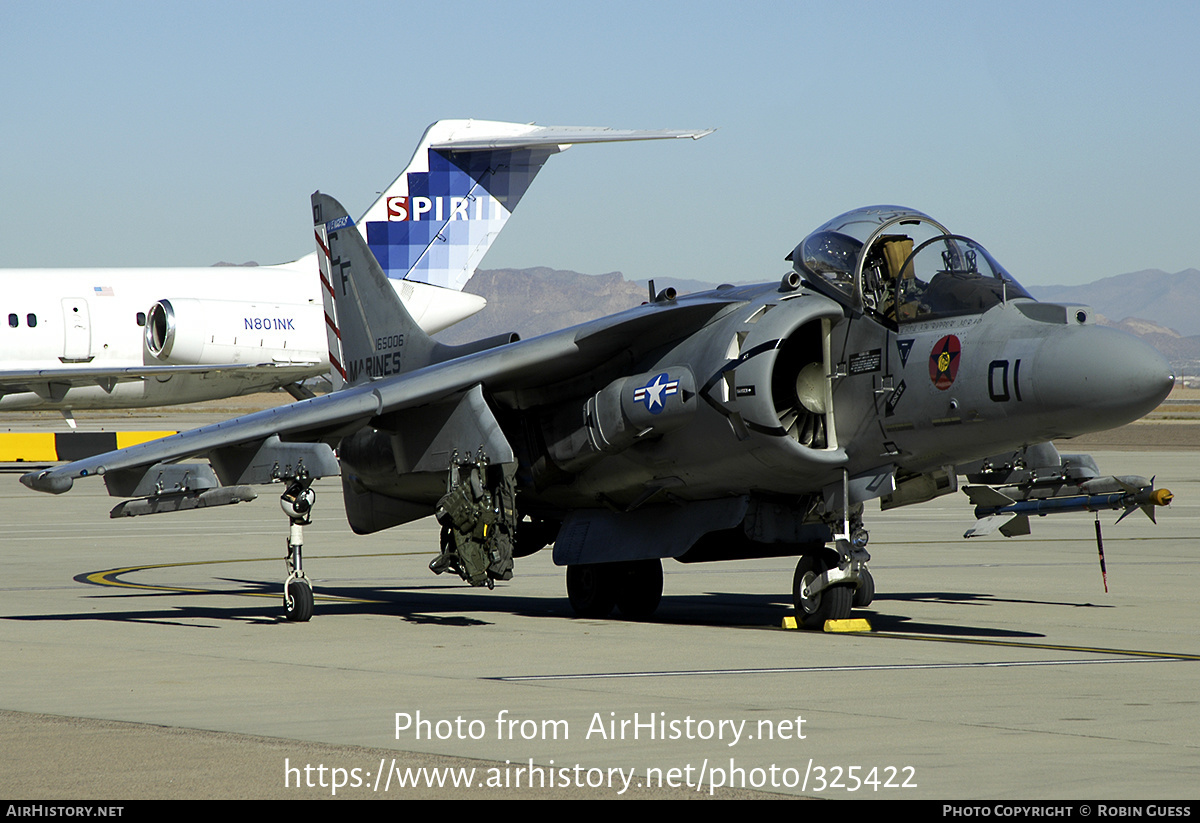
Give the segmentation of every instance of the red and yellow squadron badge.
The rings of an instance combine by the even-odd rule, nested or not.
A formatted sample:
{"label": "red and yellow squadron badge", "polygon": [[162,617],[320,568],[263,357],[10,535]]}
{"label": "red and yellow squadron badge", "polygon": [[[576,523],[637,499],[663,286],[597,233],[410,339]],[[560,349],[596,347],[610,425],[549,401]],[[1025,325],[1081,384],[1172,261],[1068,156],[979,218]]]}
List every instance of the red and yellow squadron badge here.
{"label": "red and yellow squadron badge", "polygon": [[932,348],[929,359],[929,371],[931,382],[940,390],[946,390],[952,385],[957,374],[961,350],[960,340],[954,335],[945,335]]}

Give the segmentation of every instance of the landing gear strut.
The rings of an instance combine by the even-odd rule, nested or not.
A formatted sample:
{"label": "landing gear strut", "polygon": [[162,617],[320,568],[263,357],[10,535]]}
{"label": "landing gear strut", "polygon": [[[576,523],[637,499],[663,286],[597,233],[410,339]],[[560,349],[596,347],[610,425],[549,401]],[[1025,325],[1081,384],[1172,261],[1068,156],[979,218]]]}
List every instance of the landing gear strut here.
{"label": "landing gear strut", "polygon": [[299,478],[292,481],[280,499],[281,507],[290,520],[290,530],[287,542],[287,553],[285,561],[288,573],[284,586],[285,617],[290,621],[305,622],[312,618],[314,606],[314,601],[311,583],[305,575],[302,565],[303,526],[311,523],[311,512],[317,494],[310,488],[311,478]]}

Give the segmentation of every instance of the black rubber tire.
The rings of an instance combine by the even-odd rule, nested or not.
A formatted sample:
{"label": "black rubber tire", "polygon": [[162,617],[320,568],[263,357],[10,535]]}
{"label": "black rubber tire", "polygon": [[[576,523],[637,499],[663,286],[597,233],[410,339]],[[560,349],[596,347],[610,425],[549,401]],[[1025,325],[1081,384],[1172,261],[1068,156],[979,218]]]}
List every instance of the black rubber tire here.
{"label": "black rubber tire", "polygon": [[796,620],[806,627],[822,628],[826,620],[846,619],[850,615],[854,594],[854,586],[845,584],[835,585],[822,591],[812,598],[807,599],[802,596],[803,588],[810,579],[818,577],[832,567],[822,554],[810,554],[801,557],[797,565],[793,581],[793,599],[796,610]]}
{"label": "black rubber tire", "polygon": [[285,599],[285,615],[288,620],[294,622],[308,622],[313,615],[314,607],[314,596],[310,586],[306,580],[294,580],[289,584],[288,589],[290,600]]}
{"label": "black rubber tire", "polygon": [[660,603],[663,590],[663,572],[661,560],[649,559],[616,564],[617,591],[616,606],[624,619],[639,621],[649,618],[656,610]]}
{"label": "black rubber tire", "polygon": [[582,564],[568,567],[566,573],[566,582],[568,598],[576,616],[583,618],[605,618],[610,614],[616,602],[617,592],[613,564]]}
{"label": "black rubber tire", "polygon": [[870,605],[874,598],[875,594],[875,583],[870,571],[864,568],[860,574],[860,583],[854,593],[853,602],[853,607],[858,608],[862,608]]}

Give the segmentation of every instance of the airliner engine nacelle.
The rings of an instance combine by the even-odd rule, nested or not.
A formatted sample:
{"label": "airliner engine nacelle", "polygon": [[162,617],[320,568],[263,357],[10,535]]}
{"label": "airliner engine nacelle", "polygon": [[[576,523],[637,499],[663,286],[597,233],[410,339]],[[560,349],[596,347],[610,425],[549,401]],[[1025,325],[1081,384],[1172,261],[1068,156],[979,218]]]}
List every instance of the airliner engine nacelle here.
{"label": "airliner engine nacelle", "polygon": [[157,301],[148,310],[145,329],[145,349],[152,358],[171,365],[210,365],[244,363],[322,361],[328,357],[326,352],[303,347],[302,342],[322,339],[312,331],[323,327],[321,304],[271,304],[246,302],[172,298]]}

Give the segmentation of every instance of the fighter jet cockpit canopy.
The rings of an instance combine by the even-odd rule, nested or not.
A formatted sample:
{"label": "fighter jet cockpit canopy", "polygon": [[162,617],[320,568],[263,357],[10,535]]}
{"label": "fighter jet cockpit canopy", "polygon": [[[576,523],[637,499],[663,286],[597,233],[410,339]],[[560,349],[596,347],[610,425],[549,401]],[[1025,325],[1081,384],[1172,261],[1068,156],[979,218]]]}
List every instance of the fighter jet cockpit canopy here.
{"label": "fighter jet cockpit canopy", "polygon": [[896,206],[873,206],[850,211],[826,223],[803,240],[788,257],[796,271],[813,287],[854,309],[871,314],[893,326],[952,316],[982,313],[993,306],[1014,298],[1033,299],[976,241],[950,233],[944,226],[919,211]]}

